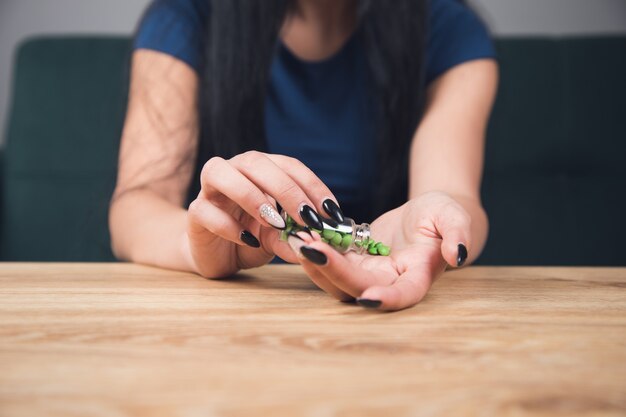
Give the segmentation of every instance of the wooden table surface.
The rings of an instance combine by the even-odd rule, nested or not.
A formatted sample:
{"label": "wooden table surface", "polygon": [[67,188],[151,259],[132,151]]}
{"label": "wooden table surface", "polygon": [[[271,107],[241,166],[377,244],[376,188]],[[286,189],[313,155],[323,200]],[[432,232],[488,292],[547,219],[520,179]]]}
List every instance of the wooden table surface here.
{"label": "wooden table surface", "polygon": [[129,264],[0,264],[0,416],[313,416],[583,416],[626,415],[626,268],[515,268],[473,267],[444,274],[420,305],[397,313],[382,313],[335,301],[312,285],[298,266],[267,266],[227,280],[207,280],[194,275]]}

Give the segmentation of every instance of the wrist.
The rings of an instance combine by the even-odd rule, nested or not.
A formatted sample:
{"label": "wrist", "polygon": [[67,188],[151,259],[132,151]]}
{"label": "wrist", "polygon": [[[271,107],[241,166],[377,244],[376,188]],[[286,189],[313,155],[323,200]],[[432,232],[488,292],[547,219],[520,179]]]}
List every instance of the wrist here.
{"label": "wrist", "polygon": [[200,274],[199,269],[194,259],[191,248],[190,240],[186,230],[181,233],[178,239],[178,247],[180,258],[183,263],[183,267],[186,271],[195,273]]}

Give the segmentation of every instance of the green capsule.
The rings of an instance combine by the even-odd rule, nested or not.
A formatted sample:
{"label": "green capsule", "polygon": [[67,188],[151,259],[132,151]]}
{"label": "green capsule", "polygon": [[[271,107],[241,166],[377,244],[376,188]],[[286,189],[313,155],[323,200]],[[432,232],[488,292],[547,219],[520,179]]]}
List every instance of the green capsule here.
{"label": "green capsule", "polygon": [[351,245],[352,241],[352,236],[349,234],[347,234],[343,236],[343,238],[341,242],[341,247],[346,248],[346,249]]}
{"label": "green capsule", "polygon": [[371,246],[370,248],[369,246],[368,253],[372,255],[377,255],[378,253],[378,252],[375,246]]}
{"label": "green capsule", "polygon": [[335,245],[340,245],[343,239],[343,236],[339,233],[334,233],[336,234],[332,237],[331,242]]}
{"label": "green capsule", "polygon": [[320,239],[322,240],[322,242],[329,244],[329,240],[328,240],[324,238]]}
{"label": "green capsule", "polygon": [[390,253],[390,247],[389,247],[385,245],[380,246],[382,247],[377,248],[377,251],[379,255],[384,256],[388,256]]}
{"label": "green capsule", "polygon": [[323,230],[321,234],[322,237],[328,240],[332,240],[335,237],[336,233],[335,231],[326,229],[328,230]]}

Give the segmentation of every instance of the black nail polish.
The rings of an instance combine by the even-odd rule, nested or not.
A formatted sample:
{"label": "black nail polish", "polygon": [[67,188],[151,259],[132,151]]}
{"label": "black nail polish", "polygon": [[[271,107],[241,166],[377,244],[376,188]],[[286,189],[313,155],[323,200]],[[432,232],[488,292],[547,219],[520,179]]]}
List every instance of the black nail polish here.
{"label": "black nail polish", "polygon": [[325,254],[315,249],[308,246],[303,246],[300,250],[303,256],[313,263],[320,265],[325,265],[327,262],[327,258]]}
{"label": "black nail polish", "polygon": [[247,230],[243,230],[240,235],[240,239],[246,244],[251,247],[255,248],[259,248],[260,247],[260,243],[256,237],[248,231]]}
{"label": "black nail polish", "polygon": [[339,223],[343,223],[345,219],[342,211],[338,205],[334,201],[330,199],[326,199],[322,204],[322,206],[326,213]]}
{"label": "black nail polish", "polygon": [[299,214],[303,221],[310,227],[319,230],[323,230],[324,228],[323,224],[318,214],[309,206],[305,204],[301,208]]}
{"label": "black nail polish", "polygon": [[276,201],[276,205],[277,211],[279,214],[282,214],[282,209],[283,211],[282,207],[278,201]]}
{"label": "black nail polish", "polygon": [[361,298],[357,298],[356,300],[357,304],[361,305],[362,307],[375,309],[376,308],[380,307],[382,303],[380,300],[376,300]]}
{"label": "black nail polish", "polygon": [[460,243],[462,244],[458,244],[458,246],[457,267],[458,267],[462,266],[465,262],[467,258],[468,254],[467,250],[464,244]]}
{"label": "black nail polish", "polygon": [[322,217],[322,219],[323,223],[324,223],[332,228],[338,228],[339,226],[339,222],[331,218]]}

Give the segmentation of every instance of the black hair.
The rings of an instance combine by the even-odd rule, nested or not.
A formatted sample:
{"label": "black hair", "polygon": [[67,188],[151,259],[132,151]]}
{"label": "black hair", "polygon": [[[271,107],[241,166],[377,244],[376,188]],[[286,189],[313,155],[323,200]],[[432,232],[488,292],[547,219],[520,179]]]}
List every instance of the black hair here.
{"label": "black hair", "polygon": [[[228,158],[247,150],[266,150],[264,119],[264,103],[268,84],[270,67],[284,20],[293,9],[295,0],[210,0],[210,10],[205,42],[206,48],[199,92],[200,136],[196,174],[189,191],[189,200],[195,198],[199,190],[198,177],[203,164],[211,157],[217,155]],[[370,89],[378,108],[377,128],[379,167],[385,174],[376,185],[374,204],[371,208],[371,218],[406,201],[408,186],[408,158],[411,139],[419,121],[423,102],[423,74],[427,25],[427,0],[357,0],[357,37],[362,44],[367,57]]]}

